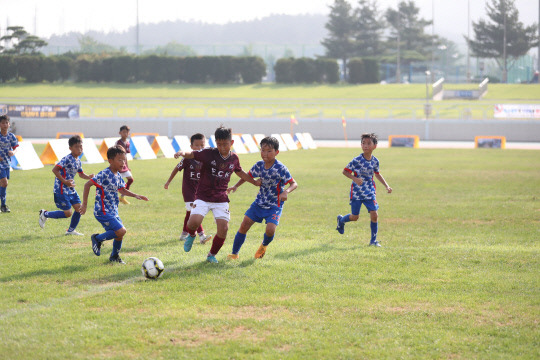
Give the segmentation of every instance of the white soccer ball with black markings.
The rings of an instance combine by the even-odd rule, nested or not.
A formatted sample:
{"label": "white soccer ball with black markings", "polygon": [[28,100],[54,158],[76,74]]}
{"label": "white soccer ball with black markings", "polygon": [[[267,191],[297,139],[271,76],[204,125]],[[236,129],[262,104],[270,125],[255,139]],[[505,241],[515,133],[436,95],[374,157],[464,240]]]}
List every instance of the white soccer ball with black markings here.
{"label": "white soccer ball with black markings", "polygon": [[142,265],[142,272],[145,277],[149,279],[155,279],[159,278],[162,274],[164,270],[164,266],[162,262],[162,261],[155,257],[150,257],[145,260],[144,261]]}

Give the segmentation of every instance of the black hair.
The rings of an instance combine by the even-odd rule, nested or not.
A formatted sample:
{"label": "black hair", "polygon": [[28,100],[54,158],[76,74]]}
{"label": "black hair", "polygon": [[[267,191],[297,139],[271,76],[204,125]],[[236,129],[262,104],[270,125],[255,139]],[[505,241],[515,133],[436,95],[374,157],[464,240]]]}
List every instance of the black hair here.
{"label": "black hair", "polygon": [[124,154],[126,153],[125,149],[121,146],[120,145],[116,145],[111,147],[107,150],[107,159],[110,160],[114,159],[118,154]]}
{"label": "black hair", "polygon": [[196,140],[204,140],[205,138],[205,136],[204,135],[200,133],[195,133],[197,134],[192,135],[190,139],[190,142],[192,146],[194,142]]}
{"label": "black hair", "polygon": [[260,146],[266,145],[272,148],[277,151],[278,149],[279,151],[279,142],[276,138],[271,136],[267,136],[260,141]]}
{"label": "black hair", "polygon": [[129,131],[130,130],[129,126],[125,125],[124,125],[120,127],[120,131],[127,130]]}
{"label": "black hair", "polygon": [[232,128],[226,128],[222,125],[218,128],[217,128],[214,135],[216,140],[231,140],[232,138]]}
{"label": "black hair", "polygon": [[68,141],[69,147],[73,146],[73,145],[82,143],[83,142],[82,138],[78,135],[73,135],[75,136],[70,137]]}
{"label": "black hair", "polygon": [[5,121],[10,122],[10,117],[7,115],[1,115],[0,118],[0,122],[4,120],[7,120]]}
{"label": "black hair", "polygon": [[364,133],[363,135],[362,133],[361,140],[367,138],[371,139],[374,145],[377,145],[378,141],[378,136],[374,133]]}

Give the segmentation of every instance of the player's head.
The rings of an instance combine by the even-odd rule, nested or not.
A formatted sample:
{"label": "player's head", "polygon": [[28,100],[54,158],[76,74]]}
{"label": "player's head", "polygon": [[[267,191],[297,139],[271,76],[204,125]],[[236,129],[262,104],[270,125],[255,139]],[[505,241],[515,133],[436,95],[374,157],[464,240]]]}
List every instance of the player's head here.
{"label": "player's head", "polygon": [[68,141],[69,148],[71,152],[74,157],[77,157],[81,155],[83,151],[83,142],[82,138],[78,135],[73,135],[75,136],[70,137]]}
{"label": "player's head", "polygon": [[377,135],[374,133],[366,133],[362,134],[361,139],[362,149],[365,151],[372,151],[377,147],[378,139]]}
{"label": "player's head", "polygon": [[107,158],[110,165],[111,169],[115,172],[119,171],[123,167],[126,160],[126,154],[125,150],[122,146],[117,145],[110,147],[107,151]]}
{"label": "player's head", "polygon": [[260,143],[261,151],[261,157],[263,161],[267,164],[273,164],[276,156],[279,152],[279,141],[274,137],[269,136],[262,139]]}
{"label": "player's head", "polygon": [[124,125],[120,127],[120,129],[119,133],[123,138],[127,138],[129,135],[130,130],[129,126],[125,125]]}
{"label": "player's head", "polygon": [[222,124],[215,132],[216,146],[218,150],[222,156],[228,156],[229,153],[234,142],[232,139],[232,128],[225,128]]}
{"label": "player's head", "polygon": [[3,131],[7,131],[9,129],[10,123],[10,119],[8,115],[3,115],[1,116],[0,117],[0,127]]}
{"label": "player's head", "polygon": [[205,146],[205,137],[204,135],[200,133],[195,133],[197,134],[192,135],[190,139],[191,147],[192,150],[200,150],[204,148]]}
{"label": "player's head", "polygon": [[263,145],[266,145],[277,151],[279,151],[279,142],[275,137],[269,136],[264,138],[263,138],[260,143],[260,146],[262,149]]}

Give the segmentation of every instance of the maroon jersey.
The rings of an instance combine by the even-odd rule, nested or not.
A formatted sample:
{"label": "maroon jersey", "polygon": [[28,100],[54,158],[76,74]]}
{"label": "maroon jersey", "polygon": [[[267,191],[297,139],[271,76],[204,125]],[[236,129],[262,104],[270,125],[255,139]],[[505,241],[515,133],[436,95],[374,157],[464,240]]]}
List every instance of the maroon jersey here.
{"label": "maroon jersey", "polygon": [[199,185],[197,188],[195,198],[208,202],[230,202],[226,192],[231,176],[235,172],[242,171],[238,156],[234,153],[230,152],[228,156],[224,158],[219,152],[217,148],[208,148],[194,152],[194,159],[202,163]]}
{"label": "maroon jersey", "polygon": [[202,164],[200,162],[193,159],[183,159],[177,166],[179,171],[184,171],[183,175],[182,186],[182,194],[185,202],[192,202],[195,200],[195,196],[196,190],[198,186],[200,177],[200,172]]}
{"label": "maroon jersey", "polygon": [[[123,147],[126,152],[126,154],[130,153],[130,142],[128,137],[125,142],[120,138],[116,143],[115,145],[119,145]],[[127,160],[125,164],[123,167],[120,171],[122,173],[128,171],[130,170],[128,169]]]}

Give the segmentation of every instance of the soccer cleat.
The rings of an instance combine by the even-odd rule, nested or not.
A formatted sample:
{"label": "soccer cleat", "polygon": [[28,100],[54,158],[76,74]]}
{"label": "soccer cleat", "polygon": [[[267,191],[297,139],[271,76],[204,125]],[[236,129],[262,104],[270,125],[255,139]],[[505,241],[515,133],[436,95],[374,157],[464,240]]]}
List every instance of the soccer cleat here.
{"label": "soccer cleat", "polygon": [[42,229],[45,227],[45,223],[47,219],[44,214],[45,212],[44,208],[39,211],[39,224]]}
{"label": "soccer cleat", "polygon": [[381,247],[381,244],[377,241],[372,241],[374,242],[370,242],[369,246]]}
{"label": "soccer cleat", "polygon": [[204,244],[210,240],[212,239],[212,235],[208,235],[202,234],[203,235],[199,235],[200,243],[200,244]]}
{"label": "soccer cleat", "polygon": [[343,217],[342,215],[338,215],[337,218],[337,226],[336,230],[341,234],[344,234],[344,223],[341,222],[341,220]]}
{"label": "soccer cleat", "polygon": [[258,249],[255,254],[255,258],[258,259],[263,258],[265,254],[267,246],[261,244],[259,248]]}
{"label": "soccer cleat", "polygon": [[6,205],[1,205],[0,210],[1,212],[6,213],[10,213],[10,210],[8,206]]}
{"label": "soccer cleat", "polygon": [[80,236],[84,236],[84,234],[80,233],[75,230],[71,231],[67,230],[65,234],[66,236],[71,235]]}
{"label": "soccer cleat", "polygon": [[195,237],[190,235],[186,237],[184,244],[184,250],[185,252],[189,252],[191,250]]}
{"label": "soccer cleat", "polygon": [[239,255],[237,254],[229,254],[227,257],[228,260],[235,260],[239,259]]}
{"label": "soccer cleat", "polygon": [[209,255],[208,254],[207,259],[206,261],[212,263],[218,263],[218,260],[214,257],[216,256],[210,255]]}
{"label": "soccer cleat", "polygon": [[126,264],[120,257],[118,254],[114,256],[111,256],[109,259],[109,261],[112,263]]}
{"label": "soccer cleat", "polygon": [[92,248],[92,249],[94,253],[96,256],[100,256],[101,242],[99,242],[96,238],[96,236],[99,234],[93,234],[92,236],[91,234]]}
{"label": "soccer cleat", "polygon": [[123,196],[122,195],[119,199],[119,201],[123,203],[124,204],[128,205],[131,203]]}
{"label": "soccer cleat", "polygon": [[185,240],[189,234],[190,233],[184,232],[183,231],[179,239],[181,241],[185,241]]}

